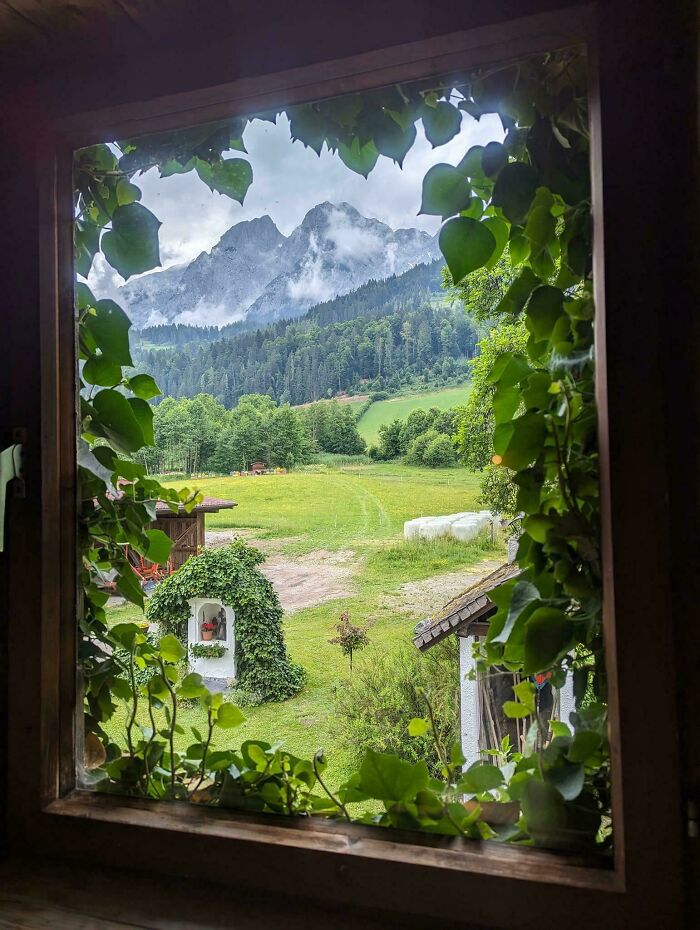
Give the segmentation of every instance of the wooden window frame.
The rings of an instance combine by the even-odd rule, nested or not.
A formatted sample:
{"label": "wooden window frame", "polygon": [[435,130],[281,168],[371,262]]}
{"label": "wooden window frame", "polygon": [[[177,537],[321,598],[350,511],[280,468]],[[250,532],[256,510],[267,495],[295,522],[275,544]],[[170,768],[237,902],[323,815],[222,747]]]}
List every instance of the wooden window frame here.
{"label": "wooden window frame", "polygon": [[[617,203],[614,183],[605,174],[606,134],[615,115],[613,76],[594,7],[579,6],[323,63],[67,118],[52,125],[42,142],[38,170],[40,180],[42,468],[41,631],[40,669],[24,683],[14,663],[15,715],[39,680],[41,691],[40,729],[28,736],[12,724],[8,738],[13,765],[36,773],[26,794],[16,770],[9,783],[10,836],[15,848],[90,861],[101,866],[124,866],[174,875],[210,878],[212,857],[230,868],[231,883],[307,896],[350,906],[363,906],[490,926],[539,926],[542,912],[566,914],[568,927],[589,926],[592,919],[605,926],[680,926],[683,894],[678,823],[680,800],[674,787],[652,770],[645,784],[634,776],[633,745],[645,728],[675,718],[672,692],[621,702],[637,683],[635,663],[643,654],[638,640],[647,630],[657,655],[671,657],[673,636],[646,617],[668,596],[668,580],[657,570],[651,603],[624,554],[635,542],[640,524],[630,517],[634,493],[625,483],[629,458],[619,451],[626,441],[645,442],[637,426],[630,427],[630,400],[652,396],[655,381],[632,391],[615,379],[615,393],[608,392],[611,371],[625,360],[619,338],[623,322],[605,304],[622,292],[619,230],[608,220]],[[615,853],[612,864],[541,851],[312,820],[289,820],[97,794],[75,789],[76,715],[76,355],[73,305],[71,168],[74,149],[100,141],[175,128],[492,63],[504,62],[585,41],[590,54],[595,283],[605,590],[604,623],[610,695]],[[672,726],[656,733],[658,754],[678,763],[678,738]],[[654,802],[655,844],[664,848],[663,859],[644,839],[643,815]],[[645,890],[661,880],[666,895],[650,899]],[[603,243],[612,225],[613,252],[603,260]]]}

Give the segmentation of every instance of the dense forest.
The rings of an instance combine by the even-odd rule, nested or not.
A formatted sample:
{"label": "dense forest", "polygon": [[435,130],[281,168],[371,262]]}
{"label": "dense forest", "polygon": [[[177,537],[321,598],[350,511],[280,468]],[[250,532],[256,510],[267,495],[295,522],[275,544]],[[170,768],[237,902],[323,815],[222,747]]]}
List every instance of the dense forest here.
{"label": "dense forest", "polygon": [[166,397],[193,397],[203,392],[211,395],[230,410],[246,394],[268,394],[280,403],[303,404],[340,393],[385,389],[396,391],[414,383],[445,383],[466,375],[479,335],[462,308],[447,307],[441,287],[441,264],[436,261],[383,281],[371,281],[351,293],[312,308],[300,321],[282,321],[254,332],[235,332],[236,323],[219,331],[172,325],[152,328],[136,333],[132,344],[137,365],[153,374]]}

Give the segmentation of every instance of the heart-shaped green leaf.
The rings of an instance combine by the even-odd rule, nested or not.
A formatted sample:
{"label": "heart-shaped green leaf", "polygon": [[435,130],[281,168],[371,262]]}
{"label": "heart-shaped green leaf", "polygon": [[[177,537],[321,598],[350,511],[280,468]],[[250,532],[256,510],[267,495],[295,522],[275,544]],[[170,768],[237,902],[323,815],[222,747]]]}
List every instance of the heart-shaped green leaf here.
{"label": "heart-shaped green leaf", "polygon": [[128,401],[122,394],[115,390],[102,390],[92,399],[92,406],[95,415],[91,428],[94,433],[105,437],[116,450],[128,453],[138,451],[144,444],[144,436],[141,426]]}
{"label": "heart-shaped green leaf", "polygon": [[449,220],[442,228],[439,238],[439,245],[455,284],[459,284],[469,272],[484,266],[488,262],[496,247],[496,241],[492,232],[481,222],[465,217],[457,217]]}
{"label": "heart-shaped green leaf", "polygon": [[172,542],[168,536],[161,530],[155,529],[148,529],[144,532],[148,539],[148,546],[144,556],[151,562],[159,564],[165,564],[169,558],[172,547]]}
{"label": "heart-shaped green leaf", "polygon": [[253,172],[249,162],[239,158],[232,158],[211,164],[201,159],[196,159],[196,171],[203,182],[212,190],[225,195],[237,201],[242,204],[253,179]]}
{"label": "heart-shaped green leaf", "polygon": [[216,725],[223,729],[231,729],[241,724],[245,721],[245,717],[241,712],[238,707],[231,703],[224,703],[218,710],[216,717]]}
{"label": "heart-shaped green leaf", "polygon": [[94,341],[95,346],[101,350],[103,356],[116,364],[129,366],[133,364],[129,346],[129,330],[131,326],[131,322],[125,313],[113,300],[103,299],[94,303],[92,310],[86,314],[83,325]]}
{"label": "heart-shaped green leaf", "polygon": [[450,141],[460,131],[462,115],[459,110],[447,101],[439,101],[435,107],[425,106],[422,112],[423,125],[426,137],[434,148]]}
{"label": "heart-shaped green leaf", "polygon": [[437,215],[445,218],[461,212],[469,203],[471,198],[471,187],[466,178],[455,168],[446,164],[438,164],[429,169],[423,180],[421,209],[420,214]]}
{"label": "heart-shaped green leaf", "polygon": [[523,224],[531,203],[535,195],[538,184],[538,176],[533,168],[521,162],[514,162],[507,165],[500,171],[493,190],[492,203],[502,209],[503,213],[510,222],[516,224]]}
{"label": "heart-shaped green leaf", "polygon": [[350,145],[340,142],[338,149],[338,153],[340,158],[347,167],[366,178],[375,166],[379,156],[379,152],[373,142],[370,140],[363,145],[361,144],[358,136],[354,136]]}
{"label": "heart-shaped green leaf", "polygon": [[106,260],[124,278],[150,270],[160,265],[158,231],[161,224],[151,211],[136,202],[117,207],[112,214],[112,229],[102,235],[101,247]]}
{"label": "heart-shaped green leaf", "polygon": [[573,624],[563,611],[548,607],[540,607],[533,612],[528,620],[525,632],[524,674],[530,675],[550,668],[571,648],[573,640]]}
{"label": "heart-shaped green leaf", "polygon": [[138,397],[147,400],[160,395],[161,391],[155,381],[150,375],[144,374],[138,374],[128,379],[128,388]]}
{"label": "heart-shaped green leaf", "polygon": [[159,648],[162,659],[166,662],[175,664],[181,661],[186,655],[186,651],[184,647],[176,636],[172,634],[167,634],[159,640]]}

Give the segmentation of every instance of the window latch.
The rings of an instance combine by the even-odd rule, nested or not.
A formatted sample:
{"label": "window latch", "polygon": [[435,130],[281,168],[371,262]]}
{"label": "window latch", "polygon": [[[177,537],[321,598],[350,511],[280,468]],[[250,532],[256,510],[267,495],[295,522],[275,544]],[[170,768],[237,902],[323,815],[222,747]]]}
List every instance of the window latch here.
{"label": "window latch", "polygon": [[700,803],[698,803],[697,797],[689,797],[686,802],[687,837],[697,840],[700,836]]}
{"label": "window latch", "polygon": [[[5,518],[8,484],[14,480],[18,481],[15,490],[15,497],[24,497],[25,490],[22,478],[22,443],[17,441],[0,452],[0,552],[4,552],[5,532]],[[23,431],[17,429],[14,433],[14,438],[18,438]]]}

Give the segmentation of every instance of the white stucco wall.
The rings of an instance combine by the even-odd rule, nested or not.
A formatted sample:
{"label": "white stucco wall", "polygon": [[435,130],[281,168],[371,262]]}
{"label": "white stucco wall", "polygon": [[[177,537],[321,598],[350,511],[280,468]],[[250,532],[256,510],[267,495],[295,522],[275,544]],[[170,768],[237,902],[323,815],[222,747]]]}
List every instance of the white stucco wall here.
{"label": "white stucco wall", "polygon": [[196,672],[206,678],[229,679],[235,679],[236,675],[235,652],[235,614],[232,608],[223,604],[220,600],[213,598],[195,598],[189,600],[190,610],[190,617],[188,623],[188,646],[199,643],[207,644],[201,637],[200,627],[204,615],[222,607],[226,614],[226,639],[208,641],[212,643],[219,643],[227,648],[224,655],[218,658],[196,657],[191,656],[188,648],[188,661],[191,671]]}
{"label": "white stucco wall", "polygon": [[471,637],[458,637],[459,642],[460,686],[460,718],[461,748],[466,761],[466,767],[479,760],[479,719],[480,711],[479,704],[478,681],[469,679],[469,673],[474,669],[474,660],[472,656],[472,647],[475,640]]}

